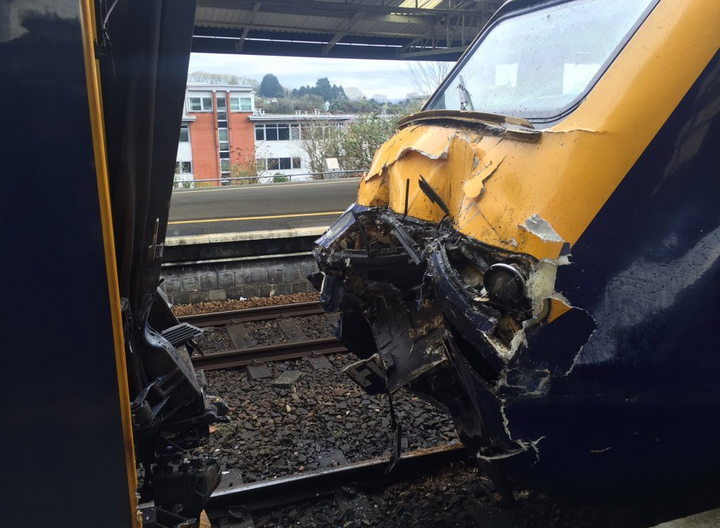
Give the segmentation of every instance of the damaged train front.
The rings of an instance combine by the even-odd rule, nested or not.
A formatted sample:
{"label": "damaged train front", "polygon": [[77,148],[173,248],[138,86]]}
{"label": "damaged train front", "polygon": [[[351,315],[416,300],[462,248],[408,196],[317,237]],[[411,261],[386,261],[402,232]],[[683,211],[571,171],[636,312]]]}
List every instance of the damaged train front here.
{"label": "damaged train front", "polygon": [[[707,27],[706,20],[719,20],[717,8],[701,1],[609,3],[598,0],[544,2],[506,2],[423,109],[399,122],[397,134],[380,148],[360,184],[358,199],[316,243],[315,254],[321,272],[311,277],[326,310],[340,312],[337,336],[359,359],[346,372],[369,392],[390,394],[404,387],[424,396],[450,413],[464,445],[494,474],[514,476],[540,486],[566,490],[654,483],[700,473],[719,461],[720,425],[706,418],[720,411],[720,390],[712,374],[720,365],[718,333],[705,331],[720,314],[716,298],[720,276],[717,252],[720,217],[705,197],[716,194],[718,111],[720,84],[717,30]],[[702,52],[690,53],[679,42],[703,31]],[[677,17],[676,2],[686,7]]]}
{"label": "damaged train front", "polygon": [[[347,374],[369,393],[393,393],[403,387],[413,390],[450,412],[463,443],[483,460],[513,459],[513,465],[528,466],[537,461],[539,437],[517,438],[508,426],[504,403],[519,396],[539,398],[549,390],[554,375],[563,376],[571,367],[583,340],[592,331],[593,321],[584,311],[572,309],[554,287],[556,268],[568,262],[567,248],[553,228],[538,215],[531,216],[521,230],[558,250],[556,258],[539,258],[513,249],[519,244],[510,237],[504,247],[492,246],[464,233],[483,212],[476,208],[471,186],[489,180],[502,163],[485,151],[487,145],[503,140],[526,148],[535,146],[540,135],[525,121],[487,115],[465,116],[461,120],[448,112],[425,113],[426,123],[407,119],[398,135],[379,150],[372,167],[361,184],[360,197],[316,243],[315,255],[321,271],[310,278],[321,293],[321,303],[327,311],[339,311],[338,338],[361,360],[347,368]],[[567,313],[578,335],[566,341],[562,349],[538,355],[542,330],[549,320]],[[474,174],[456,191],[454,174]]]}

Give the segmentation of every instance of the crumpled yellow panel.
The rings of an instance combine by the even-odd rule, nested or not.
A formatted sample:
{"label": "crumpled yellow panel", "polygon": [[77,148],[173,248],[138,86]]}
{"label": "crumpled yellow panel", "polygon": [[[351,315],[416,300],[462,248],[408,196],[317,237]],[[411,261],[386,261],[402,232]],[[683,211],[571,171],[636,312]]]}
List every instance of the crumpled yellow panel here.
{"label": "crumpled yellow panel", "polygon": [[454,130],[450,128],[430,131],[427,127],[415,125],[403,129],[381,146],[376,153],[371,167],[365,176],[365,180],[369,180],[381,174],[384,170],[409,153],[415,152],[430,159],[444,159],[447,155],[450,140],[454,134]]}
{"label": "crumpled yellow panel", "polygon": [[[379,180],[381,184],[362,186],[358,201],[364,204],[388,204],[395,212],[404,213],[406,202],[409,216],[439,222],[444,213],[419,190],[418,182],[421,174],[449,207],[452,220],[459,231],[491,246],[532,255],[538,259],[558,257],[564,243],[575,244],[717,51],[720,32],[720,3],[692,1],[679,11],[672,2],[660,2],[580,105],[559,123],[543,130],[539,140],[533,143],[502,136],[502,131],[479,122],[475,127],[470,119],[450,126],[451,120],[436,124],[430,121],[408,125],[378,151],[365,181]],[[546,223],[552,236],[543,236],[542,230],[532,230],[537,222]],[[694,42],[692,53],[677,42]]]}

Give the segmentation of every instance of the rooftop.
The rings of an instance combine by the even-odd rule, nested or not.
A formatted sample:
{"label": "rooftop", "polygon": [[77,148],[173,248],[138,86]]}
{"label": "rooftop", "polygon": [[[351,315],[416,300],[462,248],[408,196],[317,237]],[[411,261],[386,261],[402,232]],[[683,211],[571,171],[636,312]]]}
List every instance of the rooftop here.
{"label": "rooftop", "polygon": [[504,0],[262,0],[198,0],[193,41],[193,52],[203,52],[320,57],[381,59],[456,60]]}
{"label": "rooftop", "polygon": [[231,91],[252,92],[253,90],[252,86],[240,85],[212,84],[197,83],[187,83],[187,91]]}
{"label": "rooftop", "polygon": [[307,121],[311,120],[315,121],[320,120],[347,120],[356,118],[359,116],[352,114],[330,114],[322,112],[320,113],[310,113],[282,114],[264,114],[256,113],[248,117],[252,121]]}

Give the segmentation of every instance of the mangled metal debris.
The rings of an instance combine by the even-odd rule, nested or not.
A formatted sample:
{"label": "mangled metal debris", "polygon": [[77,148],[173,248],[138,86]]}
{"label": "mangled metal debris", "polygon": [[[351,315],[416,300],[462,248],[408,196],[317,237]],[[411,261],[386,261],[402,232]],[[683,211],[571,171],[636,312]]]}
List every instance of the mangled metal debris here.
{"label": "mangled metal debris", "polygon": [[[574,307],[555,287],[558,267],[570,263],[568,246],[549,221],[536,212],[511,231],[501,232],[483,211],[483,203],[493,199],[486,186],[504,175],[506,154],[494,161],[479,150],[477,139],[500,133],[496,127],[484,127],[479,137],[464,129],[411,124],[380,150],[361,187],[359,204],[352,206],[317,242],[315,253],[321,272],[310,278],[321,293],[321,302],[327,311],[339,311],[338,338],[361,360],[347,368],[348,375],[370,393],[392,393],[406,386],[451,412],[463,443],[476,452],[481,461],[528,467],[539,462],[543,432],[515,433],[513,412],[516,401],[543,397],[572,370],[580,352],[596,326],[586,311]],[[490,245],[465,233],[479,221],[489,228],[498,244]],[[462,193],[454,193],[448,182],[456,170],[470,175]],[[547,327],[563,333],[547,339]],[[542,247],[534,256],[527,248]]]}
{"label": "mangled metal debris", "polygon": [[[464,442],[475,447],[481,457],[492,459],[530,452],[537,457],[539,438],[515,438],[509,429],[505,406],[515,398],[546,394],[555,379],[561,378],[571,369],[578,352],[595,327],[586,312],[572,308],[553,287],[557,266],[568,259],[538,260],[529,256],[498,251],[457,232],[449,221],[435,224],[401,216],[386,208],[371,208],[355,205],[317,243],[316,254],[322,273],[312,279],[321,289],[321,301],[328,310],[340,310],[339,339],[362,360],[346,369],[349,376],[370,393],[394,392],[405,386],[431,398],[452,411]],[[559,349],[542,350],[543,342],[538,331],[554,309],[571,313],[579,334]]]}

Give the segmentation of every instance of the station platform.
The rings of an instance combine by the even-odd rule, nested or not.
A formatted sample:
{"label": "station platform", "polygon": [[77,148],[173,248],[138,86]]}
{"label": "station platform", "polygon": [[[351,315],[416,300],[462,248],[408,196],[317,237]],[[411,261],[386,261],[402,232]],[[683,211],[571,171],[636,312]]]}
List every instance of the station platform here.
{"label": "station platform", "polygon": [[663,523],[652,528],[717,528],[720,524],[720,509],[715,509],[683,518]]}
{"label": "station platform", "polygon": [[290,183],[261,184],[173,191],[168,226],[167,238],[229,234],[237,241],[248,233],[268,233],[276,231],[285,232],[298,229],[312,229],[327,228],[356,198],[360,178],[343,179]]}
{"label": "station platform", "polygon": [[172,197],[168,229],[163,253],[162,288],[171,304],[183,304],[301,293],[314,290],[305,277],[318,268],[311,253],[315,240],[356,200],[359,178],[326,181],[256,185],[175,191]]}

